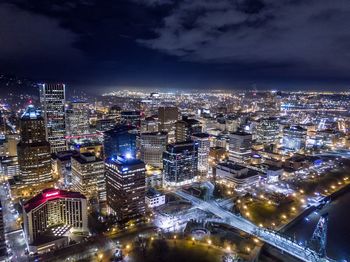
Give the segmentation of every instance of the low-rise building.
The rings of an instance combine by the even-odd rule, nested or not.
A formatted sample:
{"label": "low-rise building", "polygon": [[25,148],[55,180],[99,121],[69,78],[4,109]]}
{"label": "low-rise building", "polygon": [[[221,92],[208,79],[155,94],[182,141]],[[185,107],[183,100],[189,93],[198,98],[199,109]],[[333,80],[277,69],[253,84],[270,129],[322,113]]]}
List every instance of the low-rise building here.
{"label": "low-rise building", "polygon": [[249,167],[243,166],[230,161],[218,164],[215,168],[215,174],[217,181],[224,183],[225,185],[233,187],[237,189],[248,187],[256,184],[262,179],[266,177],[265,174]]}
{"label": "low-rise building", "polygon": [[267,173],[266,172],[267,177],[267,181],[270,183],[278,182],[280,178],[283,174],[284,173],[284,169],[282,167],[272,166],[269,165],[269,166],[266,171]]}
{"label": "low-rise building", "polygon": [[152,208],[160,206],[164,204],[165,204],[165,195],[159,192],[153,188],[151,188],[146,192],[145,201],[146,205],[150,208]]}

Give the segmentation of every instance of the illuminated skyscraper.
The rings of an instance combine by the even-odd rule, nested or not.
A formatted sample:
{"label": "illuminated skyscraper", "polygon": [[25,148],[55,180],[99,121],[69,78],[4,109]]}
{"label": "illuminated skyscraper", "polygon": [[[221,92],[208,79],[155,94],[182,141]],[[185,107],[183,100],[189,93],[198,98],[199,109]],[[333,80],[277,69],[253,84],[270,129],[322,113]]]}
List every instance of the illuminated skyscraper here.
{"label": "illuminated skyscraper", "polygon": [[252,139],[252,135],[248,133],[242,132],[234,132],[229,135],[229,160],[232,161],[237,161],[239,162],[248,159],[251,153]]}
{"label": "illuminated skyscraper", "polygon": [[90,133],[89,132],[89,113],[88,104],[85,102],[70,102],[69,107],[66,111],[66,134],[68,137],[73,136],[78,136],[86,134]]}
{"label": "illuminated skyscraper", "polygon": [[89,199],[93,198],[97,199],[101,202],[106,200],[105,182],[104,175],[104,160],[97,158],[93,153],[83,153],[76,156],[72,156],[72,162],[71,160],[72,170],[72,184],[73,190],[77,191],[85,195]]}
{"label": "illuminated skyscraper", "polygon": [[176,120],[177,121],[179,117],[178,107],[160,107],[158,108],[158,112],[159,124],[158,131],[164,131],[169,132],[174,128]]}
{"label": "illuminated skyscraper", "polygon": [[209,158],[210,146],[209,135],[205,133],[198,133],[192,135],[192,140],[196,143],[198,144],[198,173],[203,175],[207,175],[209,170]]}
{"label": "illuminated skyscraper", "polygon": [[51,164],[50,144],[46,141],[44,120],[40,114],[33,105],[29,105],[20,120],[21,140],[17,146],[19,167],[20,167],[20,174],[21,182],[25,185],[37,185],[42,183],[52,181]]}
{"label": "illuminated skyscraper", "polygon": [[163,184],[166,186],[179,186],[192,183],[196,179],[198,167],[198,144],[192,141],[188,141],[168,145],[166,150],[163,154]]}
{"label": "illuminated skyscraper", "polygon": [[67,148],[65,136],[66,136],[65,110],[65,84],[40,84],[40,100],[43,113],[45,121],[46,131],[46,135],[47,139],[51,146],[51,151],[52,153],[61,151],[65,151]]}
{"label": "illuminated skyscraper", "polygon": [[114,213],[117,217],[118,221],[122,222],[126,222],[132,219],[138,219],[143,217],[145,213],[145,196],[146,192],[145,173],[145,163],[137,159],[118,156],[118,157],[106,159],[106,180],[107,202],[108,207],[112,213]]}
{"label": "illuminated skyscraper", "polygon": [[151,117],[148,117],[141,121],[141,132],[157,132],[158,130],[158,122],[155,118]]}
{"label": "illuminated skyscraper", "polygon": [[259,120],[256,127],[256,141],[259,143],[267,144],[271,144],[277,141],[279,137],[279,123],[278,119],[273,117],[268,117],[270,118],[265,118],[259,119]]}
{"label": "illuminated skyscraper", "polygon": [[166,132],[153,132],[151,133],[142,133],[140,136],[140,144],[141,160],[145,162],[145,164],[152,165],[150,166],[161,168],[163,167],[163,153],[166,149],[166,146],[168,142],[168,136]]}
{"label": "illuminated skyscraper", "polygon": [[191,135],[195,133],[201,133],[202,131],[202,127],[200,124],[200,122],[194,119],[190,119],[186,117],[183,117],[183,119],[176,122],[175,127],[176,127],[175,132],[175,138],[176,142],[180,142],[189,141],[191,140]]}
{"label": "illuminated skyscraper", "polygon": [[135,127],[138,129],[140,128],[141,124],[142,115],[140,111],[121,111],[121,119],[120,117],[121,124],[122,124]]}

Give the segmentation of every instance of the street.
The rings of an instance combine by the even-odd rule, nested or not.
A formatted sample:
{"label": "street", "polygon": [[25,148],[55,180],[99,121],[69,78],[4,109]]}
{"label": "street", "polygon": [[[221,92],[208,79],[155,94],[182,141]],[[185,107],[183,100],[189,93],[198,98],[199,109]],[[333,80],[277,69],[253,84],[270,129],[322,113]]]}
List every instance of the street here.
{"label": "street", "polygon": [[0,187],[0,196],[1,200],[4,223],[5,236],[9,254],[13,254],[10,257],[11,261],[21,262],[28,261],[28,259],[25,254],[25,250],[27,246],[23,236],[23,232],[20,226],[16,221],[19,217],[18,213],[15,209],[11,200],[9,185],[7,183],[3,183]]}

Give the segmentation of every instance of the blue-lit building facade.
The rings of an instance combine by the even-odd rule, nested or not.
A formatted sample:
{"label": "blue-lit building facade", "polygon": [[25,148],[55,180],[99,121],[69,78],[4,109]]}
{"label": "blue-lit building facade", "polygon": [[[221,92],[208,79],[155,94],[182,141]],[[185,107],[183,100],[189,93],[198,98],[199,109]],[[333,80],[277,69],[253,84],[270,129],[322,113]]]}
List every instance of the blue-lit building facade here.
{"label": "blue-lit building facade", "polygon": [[188,184],[194,182],[198,174],[198,143],[191,141],[187,141],[185,142],[181,142],[168,145],[166,150],[163,154],[163,186],[180,186]]}
{"label": "blue-lit building facade", "polygon": [[122,125],[118,125],[118,126],[111,130],[104,132],[104,152],[106,158],[115,157],[119,155],[126,155],[130,156],[135,157],[136,153],[136,130],[131,126]]}

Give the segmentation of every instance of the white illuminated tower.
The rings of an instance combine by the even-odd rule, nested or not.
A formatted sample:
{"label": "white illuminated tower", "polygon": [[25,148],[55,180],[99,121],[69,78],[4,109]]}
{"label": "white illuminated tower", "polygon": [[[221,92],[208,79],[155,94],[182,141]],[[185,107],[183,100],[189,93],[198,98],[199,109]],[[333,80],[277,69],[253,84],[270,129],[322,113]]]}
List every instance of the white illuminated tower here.
{"label": "white illuminated tower", "polygon": [[209,156],[210,146],[209,135],[205,133],[198,133],[192,135],[192,140],[196,143],[198,144],[198,170],[199,174],[203,175],[207,175],[209,170]]}
{"label": "white illuminated tower", "polygon": [[53,153],[63,151],[65,151],[67,148],[65,136],[66,136],[65,118],[65,85],[60,83],[58,84],[40,84],[40,100],[43,113],[45,121],[46,133],[47,139],[51,146],[51,152]]}

